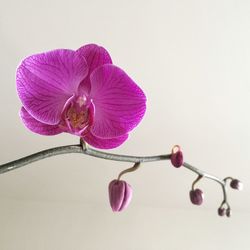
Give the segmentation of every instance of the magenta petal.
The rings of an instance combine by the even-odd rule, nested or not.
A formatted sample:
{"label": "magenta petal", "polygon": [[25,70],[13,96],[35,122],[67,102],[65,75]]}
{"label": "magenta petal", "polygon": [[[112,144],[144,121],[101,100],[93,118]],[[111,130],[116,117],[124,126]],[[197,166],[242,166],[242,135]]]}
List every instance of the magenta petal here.
{"label": "magenta petal", "polygon": [[67,50],[61,49],[44,53],[33,55],[23,60],[21,64],[18,68],[16,77],[18,94],[26,110],[36,119],[47,124],[54,125],[60,121],[61,113],[66,102],[73,94],[75,94],[81,81],[85,78],[88,73],[88,68],[85,59],[72,50]]}
{"label": "magenta petal", "polygon": [[128,134],[123,135],[118,137],[113,138],[109,138],[103,139],[104,138],[99,138],[95,136],[90,132],[82,138],[90,145],[96,148],[105,149],[110,149],[115,148],[119,146],[127,140],[128,136]]}
{"label": "magenta petal", "polygon": [[96,137],[110,138],[120,136],[130,131],[140,122],[144,115],[146,108],[146,98],[143,92],[124,71],[113,65],[107,64],[98,68],[92,73],[90,78],[91,82],[91,88],[90,97],[92,98],[95,109],[94,119],[94,123],[92,127],[92,132]]}
{"label": "magenta petal", "polygon": [[40,122],[35,119],[26,111],[24,107],[22,107],[20,111],[20,116],[25,126],[33,132],[43,135],[54,135],[59,134],[62,132],[58,125],[48,125]]}
{"label": "magenta petal", "polygon": [[86,61],[89,69],[89,74],[91,74],[96,68],[105,64],[112,64],[112,60],[109,54],[106,50],[106,49],[102,47],[95,44],[90,44],[83,46],[76,51],[78,53],[85,58]]}
{"label": "magenta petal", "polygon": [[90,75],[96,68],[105,64],[112,64],[112,60],[108,52],[102,47],[95,44],[90,44],[83,46],[76,51],[78,53],[85,58],[89,69],[88,75],[81,84],[81,86],[82,90],[86,93],[89,93],[91,86],[89,77]]}

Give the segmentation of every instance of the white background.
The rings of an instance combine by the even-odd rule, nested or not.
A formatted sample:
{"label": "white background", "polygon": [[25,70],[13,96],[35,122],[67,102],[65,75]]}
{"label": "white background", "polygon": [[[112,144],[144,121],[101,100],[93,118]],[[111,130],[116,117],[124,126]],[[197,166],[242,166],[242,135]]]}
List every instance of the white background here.
{"label": "white background", "polygon": [[0,149],[0,159],[2,163],[54,146],[78,143],[78,138],[65,134],[53,137],[44,137],[32,133],[23,126],[18,115],[21,105],[15,90],[15,70],[21,59],[31,54],[58,48],[76,49],[86,43],[97,43],[108,49],[115,64],[123,68],[141,87],[147,95],[147,113],[142,123],[135,129],[126,143],[112,152],[137,155],[148,155],[168,153],[174,144],[182,145],[186,161],[219,177],[234,176],[242,180],[246,186],[243,192],[229,191],[229,199],[234,213],[231,219],[217,217],[216,213],[222,198],[221,188],[216,183],[205,180],[200,185],[206,196],[204,204],[199,208],[190,204],[188,194],[195,175],[184,169],[173,169],[168,162],[147,163],[137,172],[124,177],[135,190],[132,202],[127,211],[114,215],[109,207],[107,189],[108,183],[130,164],[110,162],[79,155],[66,155],[44,160],[0,176],[0,250],[78,250],[82,249],[159,250],[207,249],[249,250],[250,212],[249,187],[250,169],[250,112],[250,0],[204,0],[104,1],[74,0],[70,1],[0,0]]}

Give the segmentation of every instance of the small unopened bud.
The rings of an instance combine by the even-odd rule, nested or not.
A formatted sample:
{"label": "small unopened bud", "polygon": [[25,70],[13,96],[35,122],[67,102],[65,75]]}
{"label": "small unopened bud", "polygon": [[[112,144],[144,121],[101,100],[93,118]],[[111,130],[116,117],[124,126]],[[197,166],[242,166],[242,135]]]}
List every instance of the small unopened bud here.
{"label": "small unopened bud", "polygon": [[173,147],[171,155],[171,162],[174,167],[178,168],[182,166],[183,162],[183,154],[181,150],[180,151],[180,146],[177,145]]}
{"label": "small unopened bud", "polygon": [[236,179],[233,179],[230,184],[231,188],[238,190],[242,190],[243,188],[243,183]]}
{"label": "small unopened bud", "polygon": [[218,209],[218,215],[220,216],[224,216],[226,213],[226,209],[221,207]]}
{"label": "small unopened bud", "polygon": [[124,181],[120,180],[114,180],[110,182],[109,187],[109,199],[111,207],[114,212],[119,212],[127,208],[132,198],[132,189],[130,185]]}
{"label": "small unopened bud", "polygon": [[226,211],[226,215],[227,217],[231,217],[232,213],[232,212],[230,208],[227,208]]}
{"label": "small unopened bud", "polygon": [[201,205],[203,203],[204,195],[202,191],[203,190],[197,189],[193,190],[191,190],[190,193],[190,198],[191,202],[195,205]]}

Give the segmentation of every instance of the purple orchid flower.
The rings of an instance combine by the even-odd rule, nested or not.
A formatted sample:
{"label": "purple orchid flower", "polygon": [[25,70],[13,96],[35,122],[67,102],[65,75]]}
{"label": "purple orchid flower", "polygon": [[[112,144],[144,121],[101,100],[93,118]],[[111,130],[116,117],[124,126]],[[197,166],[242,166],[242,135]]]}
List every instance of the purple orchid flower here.
{"label": "purple orchid flower", "polygon": [[138,125],[144,115],[146,108],[146,98],[143,92],[127,74],[123,70],[112,64],[112,60],[108,53],[104,48],[94,44],[90,44],[82,47],[75,51],[66,49],[59,49],[39,54],[33,55],[23,60],[17,70],[16,80],[17,84],[17,91],[23,105],[20,112],[20,115],[25,126],[34,132],[43,135],[55,135],[64,132],[70,133],[80,137],[89,144],[97,148],[108,149],[117,147],[123,143],[128,137],[128,132]]}

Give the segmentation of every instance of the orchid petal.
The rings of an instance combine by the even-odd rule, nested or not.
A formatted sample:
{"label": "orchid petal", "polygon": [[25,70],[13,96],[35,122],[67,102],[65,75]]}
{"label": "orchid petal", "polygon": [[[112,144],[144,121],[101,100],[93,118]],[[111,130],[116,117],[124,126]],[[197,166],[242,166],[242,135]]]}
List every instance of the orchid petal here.
{"label": "orchid petal", "polygon": [[118,137],[113,138],[109,138],[103,139],[105,138],[99,138],[95,136],[90,132],[87,135],[83,136],[83,138],[87,143],[96,148],[105,149],[110,149],[115,148],[119,146],[123,143],[128,139],[128,134],[123,135]]}
{"label": "orchid petal", "polygon": [[83,46],[76,51],[78,53],[85,58],[89,69],[88,74],[88,75],[82,82],[80,86],[81,91],[88,94],[89,93],[91,88],[90,77],[91,74],[96,68],[105,64],[112,64],[112,60],[109,54],[106,50],[106,49],[102,47],[95,44],[89,44],[84,46]]}
{"label": "orchid petal", "polygon": [[58,125],[49,125],[42,123],[38,121],[30,115],[24,107],[22,107],[20,111],[20,116],[25,126],[33,132],[43,135],[53,135],[60,134],[62,131]]}
{"label": "orchid petal", "polygon": [[105,64],[112,64],[112,60],[109,54],[106,49],[102,47],[95,44],[90,44],[83,46],[76,51],[78,53],[85,58],[86,61],[88,65],[89,71],[89,76],[96,68]]}
{"label": "orchid petal", "polygon": [[143,92],[125,72],[116,66],[107,64],[98,68],[92,73],[90,78],[91,82],[91,88],[90,97],[92,98],[95,109],[94,119],[94,123],[91,129],[92,132],[96,137],[109,138],[120,136],[127,133],[135,127],[140,122],[144,115],[146,108],[146,98]]}
{"label": "orchid petal", "polygon": [[31,56],[25,59],[18,68],[16,77],[18,94],[26,110],[37,120],[44,123],[52,125],[58,124],[61,117],[61,113],[66,102],[71,96],[75,94],[81,81],[85,78],[88,72],[88,68],[85,59],[72,50],[60,49],[61,50],[56,50]]}

